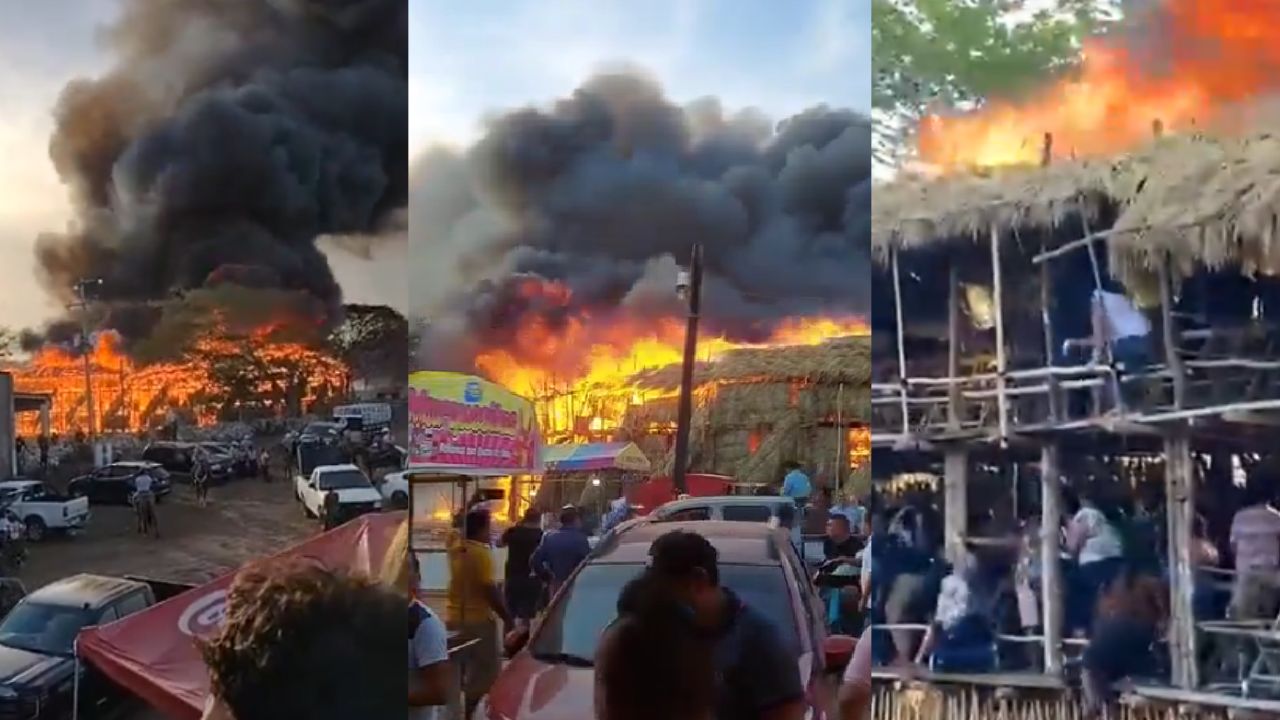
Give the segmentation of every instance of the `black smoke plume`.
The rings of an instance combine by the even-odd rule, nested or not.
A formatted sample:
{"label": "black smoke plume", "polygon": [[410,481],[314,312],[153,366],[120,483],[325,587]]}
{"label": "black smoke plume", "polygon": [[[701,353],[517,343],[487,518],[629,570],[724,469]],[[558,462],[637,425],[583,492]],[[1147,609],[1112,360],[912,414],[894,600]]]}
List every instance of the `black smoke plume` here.
{"label": "black smoke plume", "polygon": [[637,72],[600,74],[548,109],[520,109],[492,120],[485,136],[464,154],[437,149],[418,159],[409,214],[413,261],[412,308],[428,322],[419,363],[426,368],[467,368],[477,348],[517,345],[517,329],[532,323],[552,331],[582,317],[601,327],[616,318],[679,317],[680,306],[674,292],[679,264],[685,263],[693,243],[703,243],[705,255],[704,328],[740,341],[761,340],[785,317],[863,315],[869,303],[870,122],[854,111],[818,106],[775,124],[753,110],[728,115],[713,98],[682,107],[671,102],[656,83]]}
{"label": "black smoke plume", "polygon": [[[342,295],[323,253],[315,247],[318,235],[368,233],[407,202],[407,2],[394,0],[124,0],[122,15],[105,37],[118,62],[105,76],[70,82],[61,95],[49,154],[76,203],[77,215],[70,232],[42,235],[36,245],[41,280],[63,301],[73,300],[75,283],[82,278],[102,278],[95,300],[124,305],[169,302],[186,290],[230,284],[304,292],[335,313]],[[145,334],[145,312],[120,311],[121,332]]]}

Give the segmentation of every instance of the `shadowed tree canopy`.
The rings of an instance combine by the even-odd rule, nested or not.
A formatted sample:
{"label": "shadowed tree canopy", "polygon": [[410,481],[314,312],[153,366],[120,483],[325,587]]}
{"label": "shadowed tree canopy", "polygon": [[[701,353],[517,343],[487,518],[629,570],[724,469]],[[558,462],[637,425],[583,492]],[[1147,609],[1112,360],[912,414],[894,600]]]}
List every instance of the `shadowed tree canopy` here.
{"label": "shadowed tree canopy", "polygon": [[1049,76],[1069,71],[1077,64],[1082,39],[1118,18],[1121,0],[1057,0],[1049,3],[1020,0],[873,0],[872,26],[873,60],[872,102],[875,116],[874,141],[877,162],[895,167],[907,154],[907,136],[929,109],[969,108],[993,97],[1016,97],[1045,82]]}
{"label": "shadowed tree canopy", "polygon": [[381,305],[348,304],[344,308],[345,317],[330,335],[329,342],[338,355],[355,374],[378,377],[405,378],[408,374],[409,327],[407,319],[393,308]]}

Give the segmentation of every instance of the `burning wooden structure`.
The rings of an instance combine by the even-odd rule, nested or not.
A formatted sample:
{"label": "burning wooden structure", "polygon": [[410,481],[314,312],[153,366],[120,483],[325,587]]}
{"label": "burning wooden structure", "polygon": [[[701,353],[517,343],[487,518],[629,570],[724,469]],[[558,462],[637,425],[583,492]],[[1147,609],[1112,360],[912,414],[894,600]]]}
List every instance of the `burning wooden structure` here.
{"label": "burning wooden structure", "polygon": [[[1267,134],[1229,140],[1203,136],[1161,137],[1148,146],[1122,157],[1052,162],[1052,138],[1046,135],[1042,165],[924,178],[903,178],[874,189],[873,247],[876,258],[873,442],[877,469],[941,468],[947,556],[955,559],[970,538],[971,472],[980,464],[1037,472],[1041,543],[1043,637],[1020,639],[1042,646],[1045,673],[1061,682],[1064,671],[1059,523],[1063,513],[1060,478],[1079,456],[1144,457],[1164,475],[1172,620],[1168,640],[1176,702],[1280,711],[1274,700],[1232,698],[1227,688],[1205,688],[1196,656],[1210,628],[1196,625],[1191,605],[1193,576],[1191,545],[1197,495],[1204,488],[1230,487],[1232,458],[1251,453],[1265,454],[1280,412],[1280,303],[1280,220],[1280,138]],[[1093,334],[1089,316],[1096,290],[1124,293],[1150,322],[1148,362],[1125,365],[1110,356],[1106,334]],[[958,711],[931,715],[945,719],[975,716]],[[892,709],[877,717],[906,717],[895,702]],[[1074,347],[1094,348],[1072,359]]]}
{"label": "burning wooden structure", "polygon": [[[869,421],[870,339],[864,335],[833,338],[818,344],[730,349],[711,362],[701,363],[695,370],[695,407],[691,427],[690,471],[731,476],[739,483],[765,485],[780,481],[782,463],[792,459],[817,473],[817,478],[861,495],[869,489]],[[618,430],[618,438],[635,442],[650,456],[659,472],[670,475],[674,461],[673,437],[681,366],[672,365],[635,374],[628,383],[637,390],[638,401],[629,406]]]}
{"label": "burning wooden structure", "polygon": [[244,412],[285,411],[296,414],[319,403],[341,398],[345,390],[347,369],[333,356],[303,343],[272,340],[266,332],[246,340],[211,336],[198,340],[192,350],[179,360],[141,364],[122,351],[114,334],[102,333],[88,358],[57,346],[46,346],[27,360],[6,364],[18,391],[48,397],[47,418],[28,414],[18,417],[17,434],[30,437],[49,431],[65,434],[90,428],[106,432],[130,432],[160,427],[177,416],[196,424],[209,424],[237,410],[230,398],[219,396],[218,387],[234,386],[255,405]]}

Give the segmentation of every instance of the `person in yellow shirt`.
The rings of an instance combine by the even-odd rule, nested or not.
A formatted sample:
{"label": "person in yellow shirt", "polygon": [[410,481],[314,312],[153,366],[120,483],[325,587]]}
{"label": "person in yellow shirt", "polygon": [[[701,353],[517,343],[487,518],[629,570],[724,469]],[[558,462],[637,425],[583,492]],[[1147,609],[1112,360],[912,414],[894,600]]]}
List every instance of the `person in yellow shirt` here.
{"label": "person in yellow shirt", "polygon": [[472,509],[463,518],[463,532],[460,540],[449,545],[448,550],[450,574],[447,593],[446,624],[449,629],[460,633],[468,640],[474,639],[477,643],[468,649],[462,663],[463,687],[466,698],[466,718],[471,716],[475,706],[491,687],[500,670],[499,621],[506,625],[510,622],[495,575],[491,547],[491,520],[487,509]]}

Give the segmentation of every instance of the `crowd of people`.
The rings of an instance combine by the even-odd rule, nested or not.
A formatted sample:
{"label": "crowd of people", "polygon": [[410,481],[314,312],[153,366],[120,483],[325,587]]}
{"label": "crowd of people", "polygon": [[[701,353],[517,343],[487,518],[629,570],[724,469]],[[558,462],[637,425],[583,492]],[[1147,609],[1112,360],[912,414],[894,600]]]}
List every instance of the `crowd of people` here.
{"label": "crowd of people", "polygon": [[[1039,669],[1043,648],[1037,643],[1001,642],[1001,636],[1035,638],[1043,636],[1041,526],[1034,514],[1007,528],[987,515],[970,518],[970,536],[960,557],[943,560],[939,510],[918,498],[899,507],[878,507],[872,519],[870,605],[874,624],[887,625],[876,648],[877,662],[902,668],[961,673]],[[1110,689],[1120,679],[1167,681],[1170,663],[1164,641],[1170,619],[1166,518],[1156,493],[1135,493],[1123,482],[1094,480],[1077,495],[1064,487],[1065,512],[1061,529],[1062,632],[1069,642],[1066,659],[1070,668],[1078,668],[1091,705],[1096,707],[1110,699]],[[1230,525],[1214,534],[1202,515],[1197,517],[1190,544],[1195,580],[1192,602],[1195,620],[1275,621],[1280,610],[1280,474],[1272,463],[1253,467]],[[1239,642],[1204,636],[1200,648],[1201,677],[1237,676],[1250,651]]]}
{"label": "crowd of people", "polygon": [[[718,583],[717,551],[704,537],[692,532],[672,531],[653,542],[649,567],[623,589],[617,602],[617,619],[606,630],[594,659],[596,720],[664,717],[676,720],[797,720],[805,715],[806,693],[800,682],[794,651],[786,649],[771,621]],[[592,551],[577,508],[562,508],[556,530],[542,530],[542,514],[532,509],[500,535],[495,543],[507,549],[506,563],[499,577],[492,560],[493,520],[483,505],[474,505],[454,522],[456,532],[447,543],[449,578],[444,613],[438,614],[419,601],[410,606],[410,703],[418,720],[470,715],[498,677],[504,656],[520,646],[534,617]],[[840,696],[845,719],[863,718],[869,697],[870,635],[863,637]],[[440,698],[441,667],[449,661],[442,638],[451,631],[471,641],[458,670],[464,705],[456,697]],[[832,559],[844,562],[856,553],[846,515],[834,515],[830,522],[843,537],[830,538]],[[416,588],[417,560],[409,553],[407,579]],[[679,691],[653,693],[655,686]]]}

